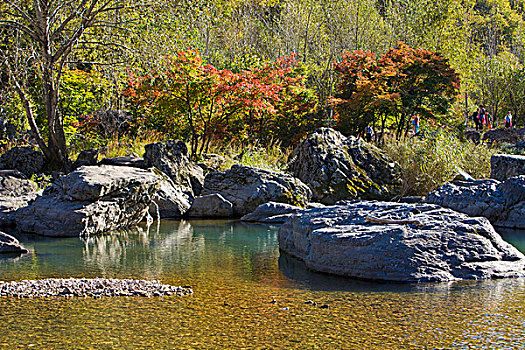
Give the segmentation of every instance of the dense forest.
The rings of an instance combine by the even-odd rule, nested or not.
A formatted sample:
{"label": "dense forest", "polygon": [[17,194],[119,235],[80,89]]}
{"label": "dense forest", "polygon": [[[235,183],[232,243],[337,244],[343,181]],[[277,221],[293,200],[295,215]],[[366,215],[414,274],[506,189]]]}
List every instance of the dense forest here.
{"label": "dense forest", "polygon": [[351,1],[275,0],[185,0],[165,2],[94,0],[1,0],[0,5],[0,118],[16,128],[17,139],[35,139],[47,158],[60,165],[68,161],[68,153],[79,147],[96,147],[111,139],[149,137],[180,138],[189,142],[193,156],[207,151],[212,143],[226,140],[249,144],[290,146],[318,126],[334,126],[349,134],[362,134],[367,124],[402,137],[410,127],[410,114],[420,113],[422,127],[461,128],[478,105],[484,105],[498,126],[509,111],[514,115],[514,125],[525,125],[525,75],[524,58],[525,0],[355,0]]}

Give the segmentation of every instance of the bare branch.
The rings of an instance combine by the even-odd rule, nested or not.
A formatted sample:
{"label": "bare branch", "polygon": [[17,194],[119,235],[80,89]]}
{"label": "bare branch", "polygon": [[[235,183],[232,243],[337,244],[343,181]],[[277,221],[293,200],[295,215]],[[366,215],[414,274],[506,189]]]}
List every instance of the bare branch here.
{"label": "bare branch", "polygon": [[10,0],[6,0],[7,3],[17,11],[20,15],[22,17],[29,22],[36,28],[37,27],[37,23],[24,11],[18,6],[11,1]]}
{"label": "bare branch", "polygon": [[0,26],[10,27],[16,29],[18,29],[24,32],[29,35],[33,39],[39,42],[41,42],[41,41],[37,34],[32,30],[28,27],[19,22],[8,20],[0,20]]}
{"label": "bare branch", "polygon": [[24,107],[28,121],[36,141],[43,152],[47,155],[48,149],[40,132],[37,125],[32,112],[29,101],[20,84],[16,78],[9,63],[8,58],[4,50],[0,48],[0,56],[2,59],[2,63],[6,68],[8,75],[13,82],[18,95]]}
{"label": "bare branch", "polygon": [[[82,9],[84,9],[88,1],[89,0],[83,0],[79,5],[76,10],[71,13],[59,26],[51,35],[50,37],[50,41],[54,41],[56,38],[73,19],[80,15]],[[95,4],[99,0],[92,0]]]}

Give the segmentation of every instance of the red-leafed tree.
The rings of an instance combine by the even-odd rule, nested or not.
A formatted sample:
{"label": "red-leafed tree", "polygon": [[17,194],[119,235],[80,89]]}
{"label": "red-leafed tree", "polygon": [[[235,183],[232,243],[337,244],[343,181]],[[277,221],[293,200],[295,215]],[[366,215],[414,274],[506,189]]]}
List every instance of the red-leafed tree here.
{"label": "red-leafed tree", "polygon": [[192,156],[207,152],[211,139],[236,139],[241,141],[270,140],[278,128],[279,118],[291,114],[303,116],[313,108],[314,96],[309,96],[304,77],[295,73],[296,62],[294,55],[263,66],[235,73],[229,70],[219,70],[204,62],[197,51],[185,51],[170,60],[169,69],[161,73],[142,77],[130,76],[129,86],[125,94],[143,117],[142,123],[166,133],[190,139]]}
{"label": "red-leafed tree", "polygon": [[388,119],[393,119],[398,135],[408,129],[410,120],[409,115],[416,113],[433,118],[446,114],[457,96],[459,89],[459,77],[444,58],[438,53],[422,49],[413,49],[403,43],[399,43],[397,48],[391,49],[378,59],[373,53],[360,51],[344,53],[342,62],[336,64],[335,68],[340,80],[336,93],[331,101],[335,109],[339,128],[343,131],[356,134],[360,133],[366,125],[380,122],[382,131]]}
{"label": "red-leafed tree", "polygon": [[390,49],[380,60],[380,65],[392,67],[396,74],[390,77],[388,85],[399,94],[400,108],[397,129],[398,135],[409,128],[411,114],[417,113],[432,119],[439,119],[440,115],[445,115],[450,107],[458,96],[460,84],[459,76],[440,53],[422,49],[414,49],[401,42],[397,48]]}

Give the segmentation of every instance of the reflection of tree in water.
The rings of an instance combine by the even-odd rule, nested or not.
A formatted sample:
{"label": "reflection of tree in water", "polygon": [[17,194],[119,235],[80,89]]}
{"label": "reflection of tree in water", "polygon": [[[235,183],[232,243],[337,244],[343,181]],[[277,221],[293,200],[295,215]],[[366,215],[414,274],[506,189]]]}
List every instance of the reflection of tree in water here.
{"label": "reflection of tree in water", "polygon": [[89,237],[83,240],[83,261],[105,274],[117,273],[138,274],[146,278],[159,278],[163,275],[176,272],[177,274],[198,273],[230,273],[258,279],[256,275],[264,275],[277,256],[277,239],[275,227],[247,225],[233,221],[210,221],[195,220],[191,221],[162,221],[158,231],[154,224],[149,230],[146,226],[120,232],[116,234]]}
{"label": "reflection of tree in water", "polygon": [[95,266],[103,273],[121,271],[134,274],[138,273],[145,277],[155,278],[163,269],[166,265],[175,264],[179,261],[189,258],[192,254],[202,249],[203,242],[199,243],[199,239],[192,239],[193,229],[189,222],[181,221],[175,224],[171,224],[157,232],[157,230],[150,230],[146,227],[138,227],[112,234],[87,237],[83,239],[83,258],[86,264]]}

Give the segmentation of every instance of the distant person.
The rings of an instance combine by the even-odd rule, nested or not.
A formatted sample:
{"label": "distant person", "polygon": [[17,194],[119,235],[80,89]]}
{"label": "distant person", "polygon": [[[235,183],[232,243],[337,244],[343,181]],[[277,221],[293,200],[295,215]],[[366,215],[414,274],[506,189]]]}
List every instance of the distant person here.
{"label": "distant person", "polygon": [[418,114],[412,116],[412,122],[414,135],[418,135],[419,134],[420,124],[420,119]]}
{"label": "distant person", "polygon": [[476,111],[474,116],[473,117],[475,125],[476,131],[479,131],[482,127],[481,128],[482,111],[481,107],[478,107],[477,111]]}
{"label": "distant person", "polygon": [[514,127],[512,125],[512,115],[510,111],[509,111],[507,115],[505,117],[505,128],[510,128]]}
{"label": "distant person", "polygon": [[365,134],[366,140],[367,142],[371,142],[374,134],[373,128],[369,125],[367,125],[367,127],[365,129]]}
{"label": "distant person", "polygon": [[472,115],[471,114],[470,118],[476,127],[477,129],[477,123],[478,111],[476,111],[478,110],[474,111]]}
{"label": "distant person", "polygon": [[492,122],[492,117],[490,113],[486,112],[485,115],[485,120],[486,126],[489,130],[492,128],[493,120]]}

